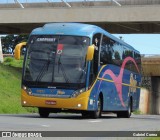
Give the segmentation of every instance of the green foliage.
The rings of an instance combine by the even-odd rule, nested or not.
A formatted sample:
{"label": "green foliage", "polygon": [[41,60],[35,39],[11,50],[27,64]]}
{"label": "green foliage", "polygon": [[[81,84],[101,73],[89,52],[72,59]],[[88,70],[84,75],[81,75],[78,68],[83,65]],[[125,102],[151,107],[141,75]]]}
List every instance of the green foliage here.
{"label": "green foliage", "polygon": [[123,51],[122,58],[123,56],[123,60],[124,59],[129,56],[132,57],[133,57],[133,51],[127,50]]}
{"label": "green foliage", "polygon": [[143,114],[140,110],[136,110],[132,113],[136,115]]}
{"label": "green foliage", "polygon": [[115,59],[120,60],[120,55],[118,51],[115,51]]}
{"label": "green foliage", "polygon": [[160,138],[158,137],[147,137],[149,138],[144,138],[144,140],[159,140]]}
{"label": "green foliage", "polygon": [[12,62],[13,60],[13,58],[11,57],[6,57],[4,60],[4,62],[9,63],[7,62]]}
{"label": "green foliage", "polygon": [[12,57],[5,57],[4,60],[3,65],[11,66],[14,67],[18,68],[22,68],[23,64],[23,58],[22,58],[19,60],[17,60]]}
{"label": "green foliage", "polygon": [[[14,114],[21,113],[33,112],[37,112],[37,110],[32,108],[25,108],[21,107],[21,71],[17,70],[17,68],[11,67],[6,65],[0,64],[0,99],[1,103],[0,108],[0,113],[10,113]],[[7,58],[5,63],[10,63],[14,60]]]}
{"label": "green foliage", "polygon": [[8,35],[1,37],[2,45],[3,54],[6,54],[11,53],[12,55],[14,48],[15,50],[15,47],[17,44],[28,40],[28,35],[24,34],[20,34],[22,35]]}

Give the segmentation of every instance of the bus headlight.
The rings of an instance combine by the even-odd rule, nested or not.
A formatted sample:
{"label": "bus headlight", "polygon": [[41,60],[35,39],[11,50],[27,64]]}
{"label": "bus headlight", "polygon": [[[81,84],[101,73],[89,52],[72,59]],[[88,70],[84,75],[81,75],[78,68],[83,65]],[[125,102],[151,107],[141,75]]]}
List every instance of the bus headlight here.
{"label": "bus headlight", "polygon": [[22,86],[23,90],[25,90],[28,95],[32,95],[32,93],[31,89],[25,86]]}
{"label": "bus headlight", "polygon": [[84,88],[74,91],[72,95],[71,94],[71,98],[75,98],[76,97],[82,93],[86,91],[86,90],[87,89]]}

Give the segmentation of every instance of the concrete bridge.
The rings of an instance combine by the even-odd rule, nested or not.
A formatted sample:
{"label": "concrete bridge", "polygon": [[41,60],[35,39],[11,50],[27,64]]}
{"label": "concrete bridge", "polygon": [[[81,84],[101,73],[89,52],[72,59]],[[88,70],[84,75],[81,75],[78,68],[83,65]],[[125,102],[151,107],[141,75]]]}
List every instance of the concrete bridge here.
{"label": "concrete bridge", "polygon": [[160,33],[160,0],[116,0],[88,1],[84,0],[76,2],[71,1],[67,2],[63,0],[60,2],[51,2],[48,0],[44,3],[20,3],[20,1],[15,0],[15,3],[10,3],[0,4],[0,34],[11,33],[30,33],[33,28],[37,27],[49,22],[79,22],[95,24],[102,27],[108,31],[112,33]]}
{"label": "concrete bridge", "polygon": [[142,74],[143,76],[142,85],[149,90],[149,92],[146,98],[146,103],[148,97],[148,102],[147,106],[148,106],[147,112],[153,114],[160,114],[160,55],[151,55],[149,56],[142,56]]}

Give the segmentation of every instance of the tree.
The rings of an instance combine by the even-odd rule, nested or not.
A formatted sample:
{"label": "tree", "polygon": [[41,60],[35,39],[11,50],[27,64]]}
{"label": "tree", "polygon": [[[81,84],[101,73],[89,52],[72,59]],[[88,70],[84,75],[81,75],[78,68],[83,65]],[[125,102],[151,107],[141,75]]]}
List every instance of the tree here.
{"label": "tree", "polygon": [[13,54],[13,52],[15,48],[15,46],[19,43],[26,41],[27,41],[28,37],[28,35],[22,34],[20,35],[7,35],[1,38],[2,44],[2,48],[3,54],[10,53],[8,54]]}
{"label": "tree", "polygon": [[115,55],[114,55],[116,60],[120,60],[120,55],[118,51],[115,51]]}

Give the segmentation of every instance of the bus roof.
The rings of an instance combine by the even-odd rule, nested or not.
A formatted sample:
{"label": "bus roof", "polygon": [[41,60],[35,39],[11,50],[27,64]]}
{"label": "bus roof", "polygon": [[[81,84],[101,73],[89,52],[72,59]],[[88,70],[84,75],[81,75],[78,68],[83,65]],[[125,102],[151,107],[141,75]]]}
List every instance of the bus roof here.
{"label": "bus roof", "polygon": [[100,32],[102,32],[101,28],[98,27],[98,26],[86,24],[78,23],[49,23],[47,24],[46,24],[42,27],[34,29],[32,32],[32,34],[55,34],[60,35],[58,34],[63,35],[73,35],[82,36],[86,36],[90,37],[91,36],[95,33]]}
{"label": "bus roof", "polygon": [[37,28],[33,30],[31,34],[34,35],[69,35],[82,36],[86,36],[91,38],[94,34],[98,33],[102,33],[109,37],[110,38],[124,45],[130,49],[132,49],[138,52],[138,51],[134,49],[134,48],[123,41],[117,38],[109,33],[103,29],[95,25],[86,24],[80,23],[50,23],[46,24],[42,27]]}

